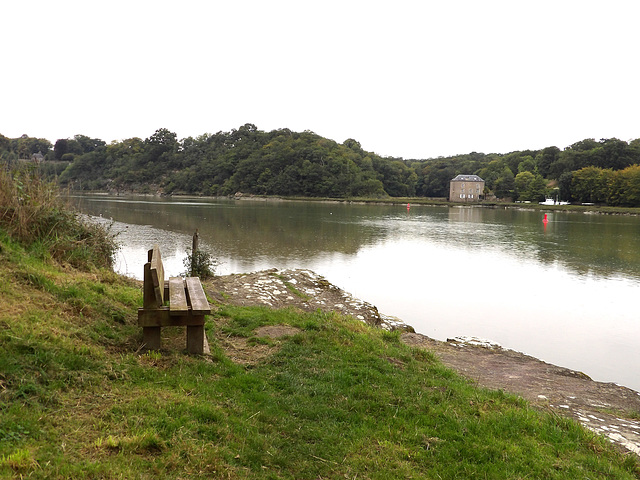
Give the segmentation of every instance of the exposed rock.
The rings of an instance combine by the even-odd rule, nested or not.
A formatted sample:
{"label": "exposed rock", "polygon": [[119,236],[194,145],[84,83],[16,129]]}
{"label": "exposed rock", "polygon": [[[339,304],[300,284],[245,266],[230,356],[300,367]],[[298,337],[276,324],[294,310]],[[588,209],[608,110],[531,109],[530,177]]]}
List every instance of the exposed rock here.
{"label": "exposed rock", "polygon": [[309,270],[297,269],[282,270],[272,269],[245,274],[238,274],[216,277],[206,282],[205,286],[210,296],[221,302],[239,305],[264,305],[276,308],[291,306],[296,307],[304,311],[315,311],[319,309],[326,311],[335,311],[352,316],[370,325],[389,330],[415,331],[414,329],[397,318],[380,314],[375,306],[356,298],[332,284],[323,277]]}

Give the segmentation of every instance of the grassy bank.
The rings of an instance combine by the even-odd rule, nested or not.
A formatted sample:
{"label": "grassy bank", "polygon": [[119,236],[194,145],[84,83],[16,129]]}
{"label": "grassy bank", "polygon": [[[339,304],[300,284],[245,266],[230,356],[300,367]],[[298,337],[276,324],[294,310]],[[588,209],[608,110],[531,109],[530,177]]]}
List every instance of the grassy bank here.
{"label": "grassy bank", "polygon": [[0,227],[6,234],[31,250],[42,258],[52,258],[59,262],[82,268],[93,268],[110,267],[117,247],[114,237],[106,230],[98,225],[83,223],[79,217],[69,209],[60,196],[56,185],[42,179],[32,165],[25,164],[10,171],[0,164]]}
{"label": "grassy bank", "polygon": [[[564,418],[530,409],[524,401],[503,393],[478,389],[443,366],[429,351],[404,346],[396,333],[372,329],[360,322],[333,314],[218,305],[206,328],[212,351],[210,356],[191,356],[184,354],[184,331],[178,328],[163,330],[164,351],[139,352],[142,336],[136,324],[136,309],[141,303],[141,286],[104,268],[73,266],[42,253],[40,246],[19,240],[0,226],[0,285],[3,301],[0,313],[0,478],[139,478],[143,479],[184,478],[377,478],[537,478],[560,479],[591,478],[640,478],[640,467],[635,456],[618,454],[608,442]],[[262,332],[260,326],[288,326],[287,335],[276,338]]]}
{"label": "grassy bank", "polygon": [[[237,478],[589,478],[640,478],[640,469],[634,457],[617,454],[607,442],[566,419],[530,409],[523,401],[502,393],[479,390],[444,367],[429,352],[405,347],[394,334],[369,328],[360,322],[334,315],[254,308],[221,307],[206,325],[212,348],[212,356],[188,356],[183,353],[184,331],[169,329],[165,336],[166,352],[139,353],[141,337],[135,314],[141,295],[138,286],[107,271],[88,273],[65,270],[31,255],[20,246],[1,236],[0,273],[4,303],[0,321],[0,478]],[[289,337],[274,339],[256,334],[256,328],[267,325],[287,325],[299,329]],[[235,364],[226,346],[231,341],[242,343],[251,360]]]}

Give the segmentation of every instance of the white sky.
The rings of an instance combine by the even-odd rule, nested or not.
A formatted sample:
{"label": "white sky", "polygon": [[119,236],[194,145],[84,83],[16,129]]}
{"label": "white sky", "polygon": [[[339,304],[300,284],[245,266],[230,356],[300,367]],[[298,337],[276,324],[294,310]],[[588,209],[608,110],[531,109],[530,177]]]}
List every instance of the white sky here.
{"label": "white sky", "polygon": [[640,139],[639,0],[477,0],[369,1],[251,0],[238,1],[156,0],[10,0],[0,5],[0,92],[0,134],[13,138],[24,134],[51,140],[82,134],[108,141],[150,136],[157,128],[168,128],[181,138],[230,130],[251,122],[264,131],[285,127],[295,131],[310,130],[339,142],[354,137],[365,149],[386,156],[426,158],[472,152],[497,153],[555,145],[561,149],[584,138]]}

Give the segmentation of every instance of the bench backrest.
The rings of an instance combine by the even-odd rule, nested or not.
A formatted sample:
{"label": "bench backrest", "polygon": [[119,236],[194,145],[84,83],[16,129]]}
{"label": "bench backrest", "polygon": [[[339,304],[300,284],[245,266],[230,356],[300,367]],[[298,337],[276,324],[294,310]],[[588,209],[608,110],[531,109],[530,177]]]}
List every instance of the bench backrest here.
{"label": "bench backrest", "polygon": [[159,247],[156,243],[152,249],[148,251],[148,262],[144,265],[143,308],[158,308],[164,306],[164,286],[165,282],[164,271]]}

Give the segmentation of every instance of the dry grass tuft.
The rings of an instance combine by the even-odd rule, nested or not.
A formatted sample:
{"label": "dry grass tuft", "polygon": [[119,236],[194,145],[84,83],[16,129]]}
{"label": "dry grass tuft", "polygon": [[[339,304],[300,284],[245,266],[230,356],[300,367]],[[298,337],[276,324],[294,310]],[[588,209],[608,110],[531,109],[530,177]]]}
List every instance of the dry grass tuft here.
{"label": "dry grass tuft", "polygon": [[82,221],[79,215],[73,212],[60,196],[58,187],[55,183],[44,180],[31,166],[22,166],[15,169],[0,168],[0,229],[4,230],[10,237],[27,247],[40,250],[41,256],[49,256],[61,263],[84,269],[111,267],[114,255],[118,248],[113,234],[102,226]]}

